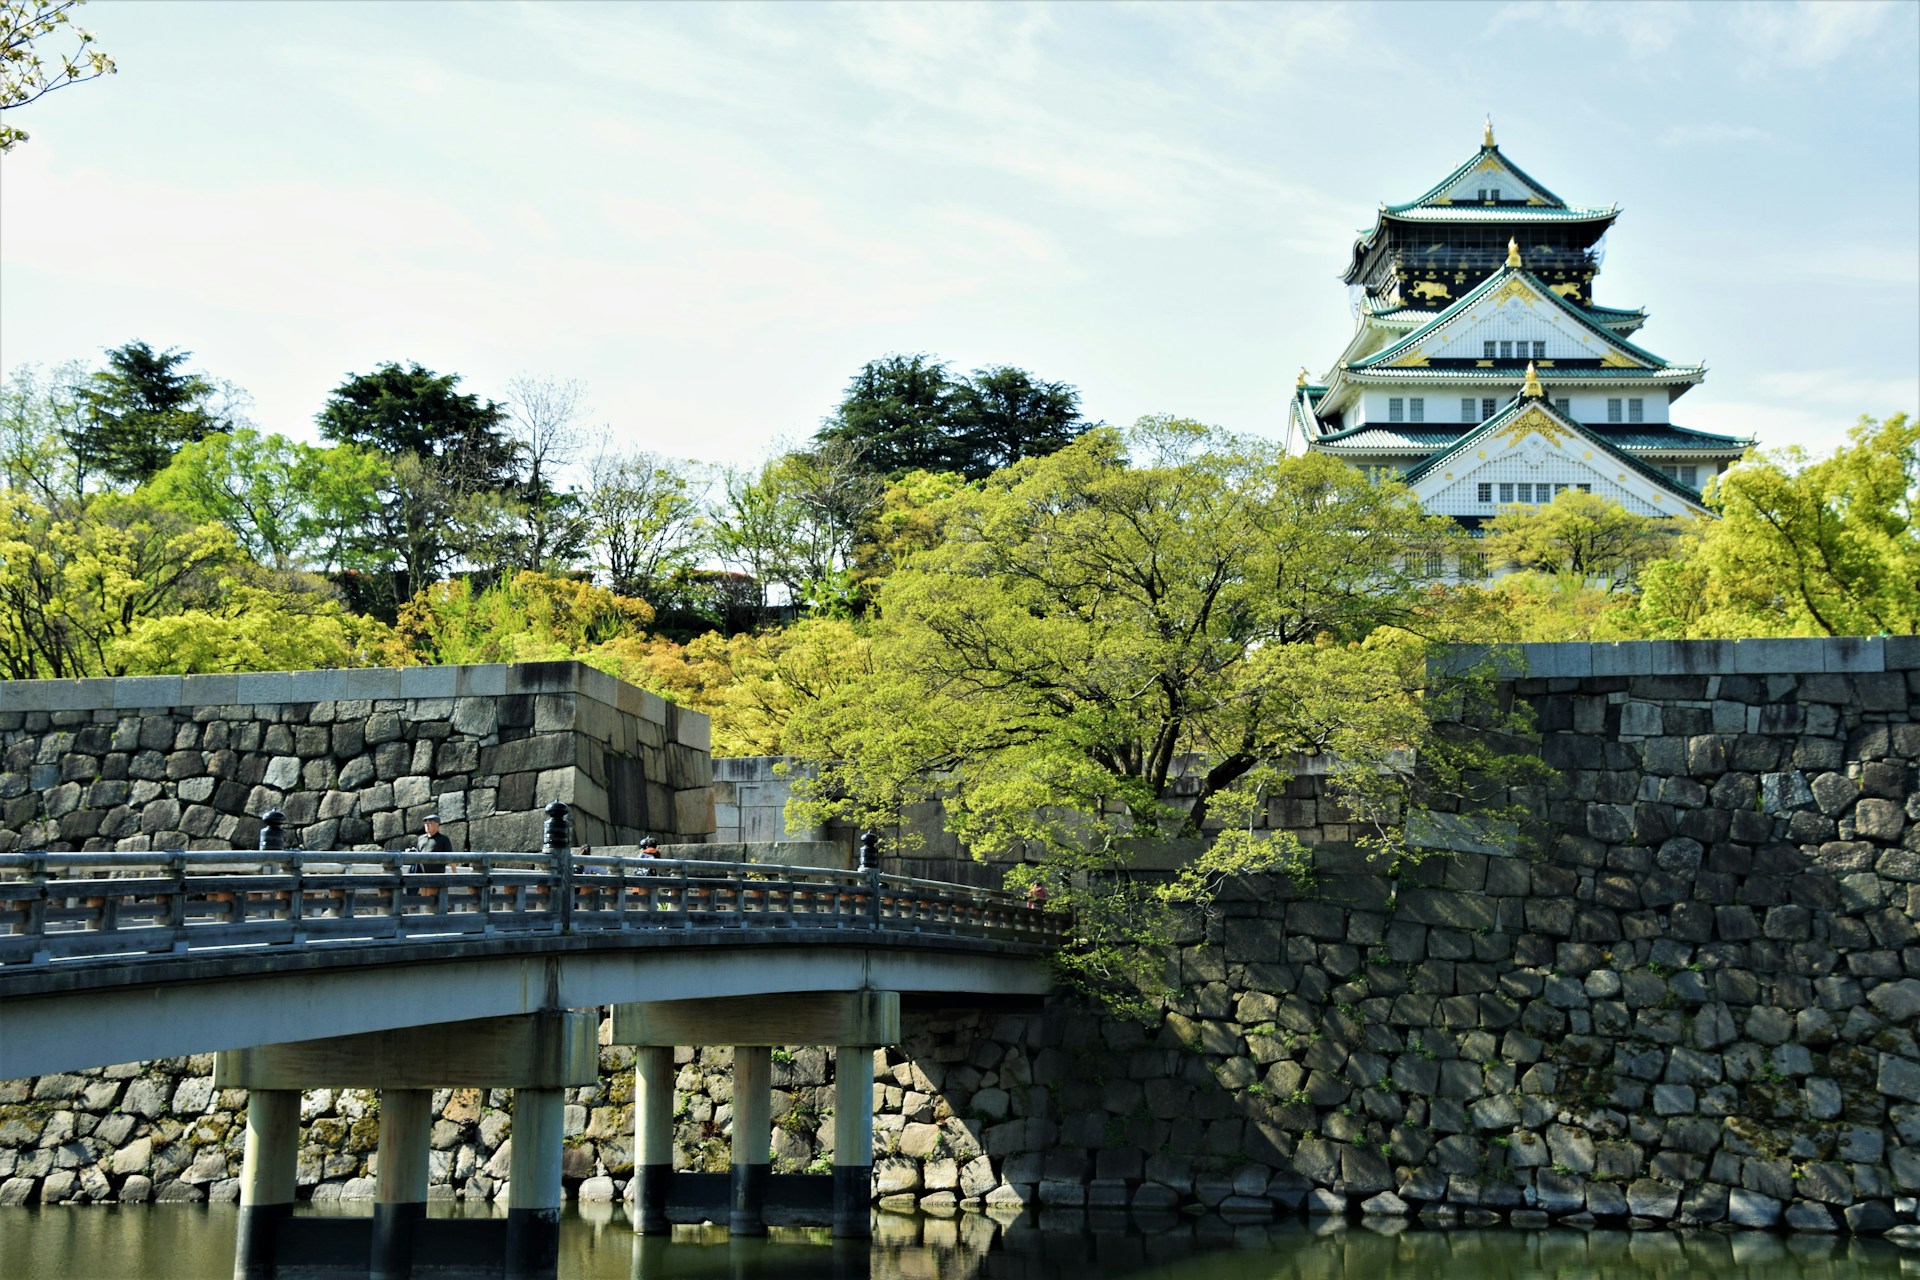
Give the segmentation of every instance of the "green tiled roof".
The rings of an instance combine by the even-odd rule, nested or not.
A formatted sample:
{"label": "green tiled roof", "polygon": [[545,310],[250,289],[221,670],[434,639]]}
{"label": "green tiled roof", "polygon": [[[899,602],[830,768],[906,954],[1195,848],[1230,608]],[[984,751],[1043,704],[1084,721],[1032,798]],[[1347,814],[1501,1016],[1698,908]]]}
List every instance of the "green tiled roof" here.
{"label": "green tiled roof", "polygon": [[[1654,382],[1662,384],[1686,380],[1694,375],[1705,375],[1705,366],[1664,364],[1650,369],[1597,368],[1573,369],[1545,368],[1537,372],[1545,385],[1567,385],[1585,382]],[[1516,382],[1523,378],[1524,370],[1517,368],[1385,368],[1356,365],[1346,371],[1350,380],[1372,380],[1454,382],[1459,380]]]}
{"label": "green tiled roof", "polygon": [[1696,450],[1717,452],[1745,448],[1752,445],[1753,439],[1708,433],[1671,424],[1631,426],[1623,429],[1614,424],[1589,424],[1589,428],[1620,448],[1655,452]]}
{"label": "green tiled roof", "polygon": [[[1698,504],[1701,500],[1698,492],[1665,475],[1653,466],[1623,450],[1598,431],[1559,414],[1548,402],[1542,401],[1539,406],[1557,421],[1568,426],[1620,464],[1688,502]],[[1494,434],[1521,411],[1529,402],[1516,397],[1485,422],[1463,435],[1449,447],[1433,454],[1408,471],[1402,479],[1407,483],[1412,484],[1487,437]]]}
{"label": "green tiled roof", "polygon": [[1383,349],[1352,364],[1354,369],[1367,369],[1403,352],[1463,314],[1482,297],[1516,276],[1522,276],[1535,286],[1537,292],[1592,333],[1657,368],[1667,368],[1667,362],[1610,331],[1589,316],[1584,309],[1555,293],[1522,267],[1503,266],[1492,273],[1454,303],[1436,314],[1428,324],[1414,330]]}
{"label": "green tiled roof", "polygon": [[1565,201],[1534,179],[1505,156],[1495,144],[1486,144],[1422,195],[1404,204],[1385,206],[1388,212],[1395,213],[1426,205],[1490,155],[1495,156],[1505,168],[1529,187],[1535,195],[1549,202],[1550,206],[1566,209]]}
{"label": "green tiled roof", "polygon": [[1402,207],[1384,207],[1382,218],[1406,222],[1566,222],[1610,220],[1619,216],[1618,208],[1493,205],[1467,203],[1436,206]]}
{"label": "green tiled roof", "polygon": [[1465,427],[1421,429],[1418,424],[1396,424],[1386,425],[1371,423],[1320,437],[1316,444],[1356,450],[1391,450],[1405,452],[1427,452],[1451,445]]}

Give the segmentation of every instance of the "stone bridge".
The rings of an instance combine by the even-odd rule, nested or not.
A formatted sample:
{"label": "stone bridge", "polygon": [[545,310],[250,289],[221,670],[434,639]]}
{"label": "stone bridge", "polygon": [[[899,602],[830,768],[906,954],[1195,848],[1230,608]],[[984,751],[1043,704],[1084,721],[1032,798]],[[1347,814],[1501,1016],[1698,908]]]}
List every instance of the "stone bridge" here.
{"label": "stone bridge", "polygon": [[[549,846],[541,853],[464,853],[421,865],[419,854],[352,851],[49,853],[0,855],[0,1079],[217,1050],[217,1084],[250,1089],[236,1276],[268,1276],[285,1261],[333,1258],[380,1276],[401,1276],[451,1228],[502,1236],[478,1250],[468,1238],[454,1255],[493,1254],[511,1276],[551,1273],[561,1198],[562,1090],[595,1079],[600,1010],[613,1007],[612,1042],[636,1046],[636,1228],[646,1234],[668,1229],[675,1045],[733,1045],[736,1133],[728,1224],[738,1234],[762,1232],[769,1187],[770,1050],[798,1043],[840,1047],[832,1201],[837,1234],[864,1235],[868,1218],[872,1131],[872,1049],[898,1041],[900,994],[1040,995],[1049,987],[1043,956],[1059,937],[1059,920],[1003,893],[864,871],[577,853],[568,845],[564,805],[550,805]],[[381,1091],[377,1212],[317,1241],[314,1222],[291,1220],[301,1090],[347,1086]],[[506,1223],[426,1221],[431,1090],[451,1085],[514,1089],[512,1166]],[[784,1178],[774,1194],[807,1192]]]}

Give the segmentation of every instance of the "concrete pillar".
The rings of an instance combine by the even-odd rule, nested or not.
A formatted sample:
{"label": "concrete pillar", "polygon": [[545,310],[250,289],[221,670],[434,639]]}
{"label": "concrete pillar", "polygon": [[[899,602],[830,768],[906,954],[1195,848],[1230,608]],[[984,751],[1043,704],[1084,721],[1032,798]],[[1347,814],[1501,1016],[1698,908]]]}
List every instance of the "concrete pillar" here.
{"label": "concrete pillar", "polygon": [[432,1118],[432,1091],[423,1089],[383,1089],[380,1094],[378,1174],[369,1259],[370,1280],[401,1280],[410,1274],[415,1224],[425,1218],[429,1172],[428,1164]]}
{"label": "concrete pillar", "polygon": [[841,1046],[836,1047],[834,1186],[833,1235],[843,1237],[867,1237],[871,1232],[873,1050],[869,1047]]}
{"label": "concrete pillar", "polygon": [[674,1049],[655,1046],[636,1049],[634,1174],[633,1179],[633,1220],[636,1232],[646,1235],[670,1234],[667,1208],[669,1187],[673,1171]]}
{"label": "concrete pillar", "polygon": [[731,1209],[728,1228],[733,1235],[764,1235],[763,1207],[770,1168],[771,1085],[771,1046],[735,1046],[733,1064],[733,1109],[731,1151]]}
{"label": "concrete pillar", "polygon": [[249,1095],[234,1270],[235,1280],[266,1280],[274,1274],[274,1241],[280,1221],[292,1214],[296,1191],[296,1172],[301,1092],[297,1090],[255,1090]]}
{"label": "concrete pillar", "polygon": [[505,1275],[511,1280],[551,1277],[557,1273],[559,1218],[562,1204],[563,1090],[555,1088],[516,1088],[512,1100],[512,1142],[506,1237]]}

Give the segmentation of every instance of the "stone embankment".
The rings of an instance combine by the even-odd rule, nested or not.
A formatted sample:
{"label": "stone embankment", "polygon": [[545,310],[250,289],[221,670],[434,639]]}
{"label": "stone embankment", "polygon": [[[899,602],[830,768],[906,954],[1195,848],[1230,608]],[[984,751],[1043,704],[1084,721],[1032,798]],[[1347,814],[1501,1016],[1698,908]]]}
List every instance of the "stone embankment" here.
{"label": "stone embankment", "polygon": [[[1920,641],[1537,647],[1511,691],[1536,709],[1542,754],[1558,773],[1537,797],[1542,833],[1526,847],[1434,857],[1395,874],[1324,841],[1314,882],[1243,881],[1168,945],[1179,993],[1145,1026],[1055,996],[1038,1009],[903,1008],[903,1041],[876,1061],[875,1194],[918,1202],[1167,1207],[1196,1203],[1256,1216],[1289,1209],[1482,1221],[1708,1225],[1915,1234],[1920,1185],[1920,723]],[[238,1098],[214,1094],[204,1064],[185,1062],[12,1084],[0,1105],[0,1200],[229,1195],[238,1159]],[[626,1064],[609,1049],[604,1080],[569,1107],[569,1186],[581,1198],[621,1196],[631,1131]],[[436,1194],[498,1197],[505,1098],[448,1094],[434,1136]],[[799,1047],[776,1057],[776,1158],[783,1170],[817,1169],[830,1154],[831,1054]],[[312,1094],[301,1177],[314,1196],[364,1194],[374,1136],[363,1097]],[[682,1054],[678,1164],[721,1167],[732,1115],[725,1053]]]}
{"label": "stone embankment", "polygon": [[708,719],[575,662],[510,665],[0,683],[0,852],[250,848],[255,844],[261,816],[276,807],[285,813],[287,844],[314,850],[405,847],[419,838],[421,818],[437,812],[458,849],[529,852],[541,847],[540,810],[555,799],[570,804],[578,843],[633,843],[649,832],[669,840],[701,842],[713,829]]}

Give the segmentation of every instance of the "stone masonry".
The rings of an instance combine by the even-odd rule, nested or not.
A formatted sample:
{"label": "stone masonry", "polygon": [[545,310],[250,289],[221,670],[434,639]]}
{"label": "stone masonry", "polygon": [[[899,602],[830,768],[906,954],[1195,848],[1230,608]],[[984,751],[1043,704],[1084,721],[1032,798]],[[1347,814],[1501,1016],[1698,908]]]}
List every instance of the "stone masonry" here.
{"label": "stone masonry", "polygon": [[0,852],[251,848],[268,809],[285,811],[287,843],[310,849],[403,848],[418,840],[423,816],[437,811],[459,850],[532,851],[541,847],[541,808],[557,799],[572,806],[576,843],[633,843],[648,832],[678,843],[703,842],[713,830],[708,719],[576,662],[0,683]]}
{"label": "stone masonry", "polygon": [[[1027,1006],[903,1005],[903,1040],[876,1057],[875,1194],[885,1203],[1175,1207],[1195,1204],[1253,1217],[1298,1210],[1476,1221],[1710,1225],[1920,1236],[1920,722],[1920,640],[1529,646],[1508,689],[1537,713],[1539,750],[1557,774],[1537,795],[1540,834],[1519,846],[1440,855],[1396,872],[1323,839],[1313,881],[1243,880],[1166,944],[1176,991],[1145,1023],[1115,1017],[1064,993]],[[184,1060],[0,1085],[0,1201],[224,1196],[238,1164],[236,1099],[215,1095],[203,1064]],[[581,1199],[620,1197],[631,1158],[631,1074],[620,1050],[605,1050],[601,1085],[571,1099],[568,1186]],[[782,1169],[820,1168],[830,1155],[832,1054],[798,1045],[775,1058],[775,1160]],[[437,1195],[492,1198],[506,1119],[501,1099],[448,1094],[435,1133]],[[302,1182],[315,1197],[370,1194],[364,1099],[309,1095]],[[677,1119],[680,1167],[723,1165],[732,1116],[725,1052],[682,1050]]]}

